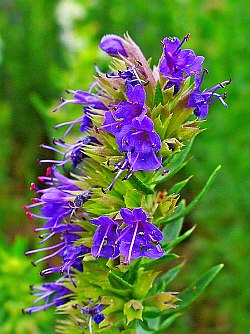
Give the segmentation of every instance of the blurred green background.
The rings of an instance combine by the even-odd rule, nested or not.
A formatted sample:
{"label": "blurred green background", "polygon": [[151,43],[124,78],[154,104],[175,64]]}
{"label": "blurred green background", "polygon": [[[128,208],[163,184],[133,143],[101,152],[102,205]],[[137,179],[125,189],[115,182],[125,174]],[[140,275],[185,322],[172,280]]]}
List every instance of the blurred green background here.
{"label": "blurred green background", "polygon": [[0,164],[0,329],[3,334],[53,333],[53,317],[50,311],[29,317],[21,315],[20,309],[29,306],[32,298],[28,293],[28,285],[39,282],[38,270],[30,265],[30,259],[24,258],[23,251],[38,242],[33,234],[34,224],[26,220],[22,206],[30,201],[29,183],[45,171],[37,163],[37,159],[50,155],[38,147],[42,143],[49,143],[54,133],[51,127],[62,120],[75,118],[64,109],[56,114],[51,113],[66,88],[88,90],[94,71],[93,67],[96,62],[103,68],[108,60],[98,49],[97,45],[103,35],[107,33],[122,35],[126,30],[141,47],[147,58],[152,56],[155,65],[162,52],[160,40],[167,36],[176,36],[180,38],[191,32],[191,38],[186,46],[194,49],[197,55],[205,55],[205,67],[210,70],[204,85],[209,87],[231,77],[233,83],[227,88],[229,109],[225,109],[220,103],[212,106],[205,125],[208,129],[197,138],[192,151],[192,159],[180,176],[195,175],[183,195],[192,200],[217,164],[222,164],[222,169],[216,181],[202,202],[186,220],[186,228],[197,223],[195,234],[177,250],[187,261],[186,267],[171,287],[172,291],[181,290],[213,265],[220,263],[226,264],[223,271],[206,291],[167,332],[175,334],[248,334],[250,330],[250,265],[250,228],[248,223],[250,179],[248,173],[250,165],[249,152],[250,137],[249,133],[250,115],[248,103],[250,68],[249,58],[250,54],[249,31],[250,25],[250,8],[245,0],[162,0],[156,1],[86,0],[0,0],[0,139],[1,143]]}

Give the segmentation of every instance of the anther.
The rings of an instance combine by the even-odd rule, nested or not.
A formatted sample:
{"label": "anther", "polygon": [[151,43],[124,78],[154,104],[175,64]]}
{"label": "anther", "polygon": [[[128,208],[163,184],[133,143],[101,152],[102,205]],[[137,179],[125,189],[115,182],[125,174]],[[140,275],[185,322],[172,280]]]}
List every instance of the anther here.
{"label": "anther", "polygon": [[49,166],[46,170],[46,175],[47,177],[51,176],[52,170],[51,166],[50,168]]}
{"label": "anther", "polygon": [[43,183],[44,182],[44,178],[42,176],[38,176],[37,179],[39,182]]}
{"label": "anther", "polygon": [[99,135],[100,132],[97,126],[95,126],[93,127],[97,134],[98,133]]}
{"label": "anther", "polygon": [[32,220],[33,218],[33,216],[30,211],[26,211],[26,216],[27,214],[28,218]]}
{"label": "anther", "polygon": [[106,192],[104,188],[101,188],[101,190],[105,195],[106,193]]}
{"label": "anther", "polygon": [[185,40],[188,41],[189,39],[191,34],[189,33],[185,36]]}
{"label": "anther", "polygon": [[36,187],[35,183],[32,182],[30,186],[30,189],[31,191],[36,189]]}
{"label": "anther", "polygon": [[170,172],[170,170],[164,170],[162,174],[161,175],[163,176]]}

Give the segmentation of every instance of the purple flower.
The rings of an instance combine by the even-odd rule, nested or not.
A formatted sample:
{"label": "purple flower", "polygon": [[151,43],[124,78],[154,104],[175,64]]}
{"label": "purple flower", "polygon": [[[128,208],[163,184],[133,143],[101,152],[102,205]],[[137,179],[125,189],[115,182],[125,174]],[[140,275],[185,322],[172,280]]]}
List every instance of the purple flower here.
{"label": "purple flower", "polygon": [[139,66],[141,66],[143,65],[138,63],[138,65],[136,66],[127,66],[126,70],[122,71],[118,70],[118,72],[116,76],[114,73],[106,74],[106,77],[113,79],[117,78],[126,80],[125,81],[125,86],[128,87],[129,85],[133,86],[140,85],[144,85],[144,86],[148,84],[148,82],[140,78],[137,72],[141,73],[143,76],[144,74],[143,72],[139,70]]}
{"label": "purple flower", "polygon": [[226,107],[228,107],[224,100],[226,98],[226,94],[218,94],[217,91],[221,88],[225,88],[225,85],[228,85],[231,81],[232,80],[228,80],[218,84],[218,85],[212,87],[201,92],[201,85],[203,81],[204,77],[204,74],[208,72],[205,69],[201,77],[197,75],[195,78],[195,89],[190,94],[189,100],[187,106],[191,108],[195,108],[194,113],[199,118],[203,119],[207,116],[209,108],[209,105],[213,103],[218,100],[220,100],[222,104]]}
{"label": "purple flower", "polygon": [[161,148],[161,140],[158,134],[153,131],[154,127],[153,121],[149,117],[145,116],[143,118],[139,117],[134,118],[131,125],[132,130],[128,132],[123,136],[122,141],[122,151],[127,151],[127,157],[131,172],[142,170],[146,171],[155,170],[161,167],[164,171],[164,169],[161,164],[162,160],[161,156],[157,158],[156,154]]}
{"label": "purple flower", "polygon": [[92,119],[91,121],[92,113],[92,109],[95,109],[108,110],[108,109],[100,99],[99,96],[88,92],[86,92],[79,90],[76,91],[72,90],[68,90],[65,92],[69,93],[73,93],[73,99],[70,100],[62,99],[62,103],[57,107],[54,110],[54,112],[58,110],[67,104],[75,104],[82,105],[83,107],[84,114],[75,120],[59,124],[54,127],[55,129],[59,128],[63,126],[68,126],[68,127],[63,136],[62,138],[63,140],[66,136],[75,125],[81,123],[81,132],[85,132],[87,129],[92,127]]}
{"label": "purple flower", "polygon": [[135,117],[132,121],[130,126],[124,126],[122,130],[116,135],[116,137],[120,151],[126,152],[126,156],[119,164],[115,164],[115,168],[114,172],[119,170],[117,174],[111,184],[105,189],[103,189],[104,194],[108,190],[112,189],[119,176],[128,168],[129,174],[125,179],[127,179],[135,172],[140,170],[149,171],[154,170],[161,168],[164,174],[167,172],[162,165],[162,156],[157,157],[156,154],[161,148],[161,140],[158,134],[153,131],[154,127],[153,121],[149,117],[141,115],[140,117]]}
{"label": "purple flower", "polygon": [[112,219],[107,216],[100,216],[99,218],[90,220],[91,224],[99,225],[93,237],[94,246],[92,247],[91,252],[93,256],[97,257],[101,256],[105,258],[114,258],[119,255],[119,250],[118,246],[115,242],[119,234],[117,230],[118,228],[118,223]]}
{"label": "purple flower", "polygon": [[89,248],[82,245],[78,246],[74,246],[74,242],[81,237],[77,233],[85,231],[81,226],[66,224],[62,224],[54,228],[52,232],[44,233],[41,237],[43,240],[39,243],[43,243],[54,236],[58,234],[61,236],[61,242],[54,245],[26,252],[25,254],[28,255],[33,254],[39,252],[49,251],[53,251],[52,253],[46,256],[39,259],[32,263],[35,265],[40,262],[50,259],[56,255],[61,256],[63,264],[59,266],[51,267],[45,269],[41,271],[41,275],[46,275],[56,273],[66,273],[70,279],[73,285],[76,285],[71,277],[71,268],[75,268],[79,271],[83,271],[82,263],[82,259],[84,255],[90,252]]}
{"label": "purple flower", "polygon": [[115,57],[120,55],[126,57],[127,57],[127,54],[123,45],[124,40],[120,37],[116,35],[108,34],[110,35],[105,35],[102,39],[99,45],[100,48],[105,52],[111,56],[115,56]]}
{"label": "purple flower", "polygon": [[[90,306],[88,307],[84,307],[78,304],[74,306],[77,307],[79,307],[81,309],[81,313],[84,315],[88,315],[90,318],[94,318],[93,319],[96,324],[100,324],[105,318],[105,317],[101,312],[103,309],[103,305],[101,304],[100,303],[93,306],[91,306],[92,303],[90,302]],[[91,326],[91,321],[90,324]]]}
{"label": "purple flower", "polygon": [[40,160],[40,163],[46,163],[53,164],[57,166],[64,166],[66,163],[71,162],[72,164],[72,168],[76,168],[83,160],[86,156],[83,151],[84,147],[87,145],[93,144],[97,144],[99,143],[95,137],[87,136],[83,138],[82,138],[72,145],[66,143],[62,140],[55,140],[53,141],[54,145],[55,145],[66,150],[66,152],[63,152],[56,148],[52,146],[45,145],[41,145],[42,148],[48,149],[55,152],[55,153],[59,154],[64,158],[61,160],[47,160],[49,159],[44,160]]}
{"label": "purple flower", "polygon": [[[64,304],[69,301],[69,295],[72,294],[72,291],[60,284],[61,280],[56,281],[58,282],[52,283],[46,283],[41,286],[31,286],[31,290],[34,291],[34,295],[38,297],[32,305],[31,307],[23,310],[23,313],[26,313],[31,314],[39,311],[44,310],[52,306],[56,306],[57,307]],[[39,306],[35,305],[37,304],[44,299],[44,304]]]}
{"label": "purple flower", "polygon": [[[49,187],[46,189],[37,189],[35,185],[32,185],[35,190],[37,194],[42,194],[40,200],[39,198],[35,198],[32,200],[36,203],[29,205],[25,206],[27,216],[32,219],[32,218],[36,218],[46,220],[46,222],[43,227],[45,229],[54,228],[61,223],[64,218],[69,217],[69,221],[77,208],[73,205],[71,201],[74,196],[71,192],[77,191],[78,193],[82,189],[75,185],[75,182],[59,173],[58,169],[49,167],[47,170],[46,176],[38,178],[41,182],[45,182],[45,185]],[[29,210],[35,207],[38,207],[41,206],[40,212],[41,210],[42,215],[32,214]],[[88,190],[85,195],[86,195],[86,200],[89,199],[90,193]]]}
{"label": "purple flower", "polygon": [[122,139],[125,134],[130,131],[132,122],[135,117],[141,116],[145,115],[147,111],[144,106],[146,98],[146,94],[144,88],[140,85],[134,85],[136,86],[129,85],[127,88],[126,94],[130,102],[126,101],[122,101],[115,107],[115,111],[107,111],[105,114],[105,119],[103,125],[98,129],[104,129],[108,132],[114,135],[116,138],[119,149],[122,150]]}
{"label": "purple flower", "polygon": [[193,50],[187,49],[181,50],[181,47],[185,41],[187,41],[190,35],[189,34],[184,37],[182,41],[175,37],[168,37],[164,38],[163,42],[163,46],[164,56],[159,65],[159,70],[165,78],[166,78],[170,81],[168,84],[167,89],[174,85],[178,85],[185,79],[190,76],[201,72],[201,67],[205,57],[200,56],[196,56]]}
{"label": "purple flower", "polygon": [[116,243],[120,242],[120,253],[124,258],[126,263],[130,263],[131,259],[138,258],[144,256],[151,258],[158,258],[163,256],[164,252],[158,242],[163,239],[163,235],[161,231],[156,227],[152,224],[147,221],[147,217],[145,212],[141,208],[137,208],[130,210],[126,208],[121,208],[120,213],[124,222],[128,226],[121,231],[120,235],[116,241]]}

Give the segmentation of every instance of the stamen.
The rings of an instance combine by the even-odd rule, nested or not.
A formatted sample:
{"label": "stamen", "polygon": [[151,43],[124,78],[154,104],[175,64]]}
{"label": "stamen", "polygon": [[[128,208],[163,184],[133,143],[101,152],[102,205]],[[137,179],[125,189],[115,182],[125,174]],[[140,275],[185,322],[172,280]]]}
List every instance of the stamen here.
{"label": "stamen", "polygon": [[102,192],[105,194],[108,190],[112,190],[113,187],[119,177],[124,171],[126,168],[128,164],[127,160],[126,159],[124,163],[121,167],[120,170],[117,174],[112,182],[106,189],[102,189]]}
{"label": "stamen", "polygon": [[107,235],[110,229],[111,225],[112,224],[109,224],[106,230],[103,238],[99,248],[96,256],[97,258],[99,257],[103,246],[105,241],[107,240]]}
{"label": "stamen", "polygon": [[137,221],[136,224],[133,236],[131,242],[128,255],[127,262],[129,264],[131,259],[132,251],[134,244],[136,236],[137,231],[139,226],[139,224]]}
{"label": "stamen", "polygon": [[180,49],[184,43],[185,42],[187,42],[188,41],[190,37],[190,33],[189,33],[185,36],[184,37],[179,45],[173,53],[173,55],[174,55],[180,51]]}

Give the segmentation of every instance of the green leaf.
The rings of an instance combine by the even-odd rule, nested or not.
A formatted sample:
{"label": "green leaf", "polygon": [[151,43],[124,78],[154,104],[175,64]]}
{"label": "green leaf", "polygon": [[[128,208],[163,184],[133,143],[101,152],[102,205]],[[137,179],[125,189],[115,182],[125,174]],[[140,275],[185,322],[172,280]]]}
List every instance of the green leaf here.
{"label": "green leaf", "polygon": [[221,264],[214,267],[207,272],[203,275],[180,294],[179,297],[181,301],[177,303],[178,305],[178,311],[182,310],[183,309],[192,303],[204,290],[208,285],[216,276],[224,266],[225,265]]}
{"label": "green leaf", "polygon": [[137,333],[140,334],[142,333],[140,332],[144,333],[144,331],[143,330],[151,332],[149,333],[154,333],[154,332],[153,328],[150,327],[148,322],[144,317],[144,312],[143,315],[143,321],[138,323],[140,324],[137,327]]}
{"label": "green leaf", "polygon": [[174,185],[168,190],[168,194],[175,194],[180,192],[185,186],[192,177],[191,175],[190,177],[189,177],[186,179],[182,181],[177,183]]}
{"label": "green leaf", "polygon": [[158,259],[155,259],[141,265],[144,267],[145,271],[146,270],[162,263],[168,262],[168,261],[179,258],[179,256],[175,254],[167,254]]}
{"label": "green leaf", "polygon": [[[172,241],[174,241],[179,235],[181,231],[184,219],[185,218],[181,218],[170,224],[165,225],[163,229],[162,228],[162,232],[164,236],[164,238],[162,242],[165,243]],[[183,211],[185,207],[185,200],[182,200],[179,204],[179,205],[176,211],[177,213]],[[157,223],[163,223],[161,222],[165,219],[163,218]]]}
{"label": "green leaf", "polygon": [[110,271],[108,275],[108,279],[110,283],[110,284],[113,288],[122,290],[131,289],[133,288],[133,286],[124,280],[119,276],[115,274],[111,271]]}
{"label": "green leaf", "polygon": [[129,179],[130,183],[139,191],[141,191],[145,194],[154,194],[154,190],[144,183],[137,177],[133,174]]}
{"label": "green leaf", "polygon": [[162,333],[162,331],[169,327],[176,319],[182,315],[182,313],[176,313],[174,314],[169,317],[164,321],[162,323],[158,328],[156,332],[155,330],[155,334]]}
{"label": "green leaf", "polygon": [[[184,240],[189,237],[195,228],[195,226],[193,227],[184,233],[184,234],[177,238],[172,242],[167,243],[163,245],[162,246],[163,250],[168,251],[169,251],[178,244],[182,242]],[[172,226],[171,224],[170,226]]]}
{"label": "green leaf", "polygon": [[166,288],[171,281],[175,278],[183,267],[184,266],[184,262],[181,263],[175,267],[167,271],[166,273],[159,277],[155,283],[155,294],[156,292],[165,291],[166,289]]}
{"label": "green leaf", "polygon": [[163,99],[163,97],[160,83],[161,82],[157,81],[155,89],[155,93],[153,101],[153,106],[156,106],[161,103],[162,105],[164,104]]}
{"label": "green leaf", "polygon": [[188,143],[181,152],[178,152],[171,157],[163,161],[163,165],[166,170],[170,170],[171,171],[164,176],[163,177],[161,172],[156,173],[156,178],[153,178],[151,182],[148,184],[153,185],[155,185],[164,182],[170,178],[174,175],[187,164],[187,161],[185,161],[188,155],[193,143],[193,140],[192,140],[188,142]]}
{"label": "green leaf", "polygon": [[166,221],[166,223],[170,223],[173,222],[178,219],[185,216],[198,204],[214,181],[216,177],[219,170],[220,170],[221,166],[219,165],[214,171],[209,178],[207,182],[203,188],[200,192],[190,204],[186,206],[186,208],[179,214],[172,217]]}
{"label": "green leaf", "polygon": [[129,267],[129,268],[122,276],[122,278],[126,281],[131,284],[135,284],[134,283],[137,277],[137,273],[140,267],[140,266],[142,259],[143,258],[139,258],[139,259],[133,261],[133,262]]}
{"label": "green leaf", "polygon": [[127,191],[124,197],[124,201],[126,208],[132,209],[141,206],[141,202],[143,195],[136,189],[131,189]]}
{"label": "green leaf", "polygon": [[138,271],[136,282],[135,281],[133,292],[133,296],[137,299],[141,300],[142,299],[147,295],[149,291],[152,287],[153,283],[159,272],[153,271],[154,270],[143,271],[142,268]]}

